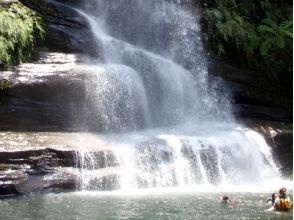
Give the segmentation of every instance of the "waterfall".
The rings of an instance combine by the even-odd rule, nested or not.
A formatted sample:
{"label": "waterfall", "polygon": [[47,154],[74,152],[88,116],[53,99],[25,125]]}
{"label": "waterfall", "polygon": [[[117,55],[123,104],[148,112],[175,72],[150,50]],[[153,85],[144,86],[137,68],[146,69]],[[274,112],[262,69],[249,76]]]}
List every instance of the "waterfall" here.
{"label": "waterfall", "polygon": [[[127,189],[198,186],[208,185],[219,186],[223,185],[238,186],[249,184],[259,184],[279,178],[279,171],[272,158],[269,147],[261,141],[262,137],[255,132],[243,128],[235,122],[231,109],[229,91],[225,90],[221,81],[208,76],[206,55],[202,43],[198,12],[194,4],[187,0],[91,0],[78,10],[88,21],[96,40],[100,53],[93,62],[92,74],[86,82],[87,95],[84,106],[90,110],[85,120],[84,129],[100,127],[101,133],[94,136],[101,141],[96,143],[86,140],[87,144],[79,152],[79,165],[81,172],[81,188],[90,190]],[[102,156],[94,152],[107,147],[108,151],[102,151]]]}

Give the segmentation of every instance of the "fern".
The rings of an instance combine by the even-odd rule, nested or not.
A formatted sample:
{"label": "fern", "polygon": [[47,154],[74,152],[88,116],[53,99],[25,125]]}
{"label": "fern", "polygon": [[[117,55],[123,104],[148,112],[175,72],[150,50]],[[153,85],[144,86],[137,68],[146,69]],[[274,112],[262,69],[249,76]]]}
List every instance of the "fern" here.
{"label": "fern", "polygon": [[292,42],[293,37],[292,30],[293,22],[291,21],[284,21],[279,24],[281,25],[278,25],[275,21],[268,19],[264,19],[262,22],[263,24],[259,26],[257,30],[261,34],[262,42],[261,46],[260,47],[260,52],[262,56],[267,56],[271,50],[274,53],[286,47],[293,47]]}
{"label": "fern", "polygon": [[39,17],[33,12],[24,6],[17,4],[12,4],[10,8],[5,10],[0,10],[0,58],[1,62],[7,65],[17,64],[30,58],[30,54],[31,55],[38,40],[43,38],[44,30],[44,24],[41,18]]}
{"label": "fern", "polygon": [[256,1],[240,0],[199,0],[203,6],[204,27],[208,36],[208,42],[219,56],[225,54],[234,60],[236,60],[247,68],[264,71],[277,80],[281,74],[288,73],[291,77],[293,66],[292,60],[293,54],[293,20],[292,15],[293,7],[285,1],[265,0]]}
{"label": "fern", "polygon": [[273,44],[273,43],[272,39],[268,39],[266,40],[261,44],[260,48],[260,52],[262,56],[266,56],[268,53],[268,52],[272,46]]}

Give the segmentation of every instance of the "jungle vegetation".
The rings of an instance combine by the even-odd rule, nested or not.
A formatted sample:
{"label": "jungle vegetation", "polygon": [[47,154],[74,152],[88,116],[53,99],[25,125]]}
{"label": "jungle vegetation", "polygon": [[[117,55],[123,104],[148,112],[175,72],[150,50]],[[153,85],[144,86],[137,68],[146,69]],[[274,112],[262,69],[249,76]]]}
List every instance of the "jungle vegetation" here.
{"label": "jungle vegetation", "polygon": [[15,65],[28,60],[32,58],[38,41],[42,39],[44,35],[44,23],[40,17],[36,13],[24,6],[15,2],[14,4],[7,8],[5,7],[0,7],[0,63],[6,67],[11,65]]}
{"label": "jungle vegetation", "polygon": [[250,1],[246,0],[199,0],[203,11],[203,27],[207,37],[207,43],[218,56],[227,58],[244,68],[265,72],[268,77],[274,80],[280,85],[282,85],[281,81],[292,83],[293,65],[293,5],[292,1],[280,0],[254,0]]}

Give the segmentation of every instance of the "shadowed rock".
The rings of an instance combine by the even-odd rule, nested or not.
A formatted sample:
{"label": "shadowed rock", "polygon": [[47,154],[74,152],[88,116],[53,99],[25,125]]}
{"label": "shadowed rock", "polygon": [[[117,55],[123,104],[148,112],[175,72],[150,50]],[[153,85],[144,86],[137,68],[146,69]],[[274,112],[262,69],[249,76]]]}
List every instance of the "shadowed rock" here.
{"label": "shadowed rock", "polygon": [[79,1],[64,1],[42,0],[20,0],[21,3],[27,6],[33,10],[39,13],[45,20],[47,24],[46,31],[46,42],[51,50],[61,51],[66,52],[82,52],[96,56],[98,53],[96,44],[92,34],[85,19],[73,8]]}

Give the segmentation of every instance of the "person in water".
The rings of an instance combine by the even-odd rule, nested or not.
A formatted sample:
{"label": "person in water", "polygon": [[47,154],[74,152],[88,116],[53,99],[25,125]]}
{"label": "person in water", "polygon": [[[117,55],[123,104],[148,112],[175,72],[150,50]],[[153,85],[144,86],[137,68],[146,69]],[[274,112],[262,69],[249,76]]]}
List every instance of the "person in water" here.
{"label": "person in water", "polygon": [[232,200],[230,200],[228,196],[223,196],[221,202],[223,204],[232,204]]}
{"label": "person in water", "polygon": [[274,206],[275,210],[280,211],[289,211],[292,207],[293,209],[293,203],[292,203],[290,198],[287,194],[287,189],[284,187],[282,187],[279,191],[279,200]]}
{"label": "person in water", "polygon": [[267,204],[271,206],[273,206],[279,202],[279,197],[277,193],[273,193],[270,199],[267,200]]}
{"label": "person in water", "polygon": [[282,187],[279,191],[279,198],[281,199],[285,199],[290,200],[290,198],[287,194],[287,189],[284,187]]}

